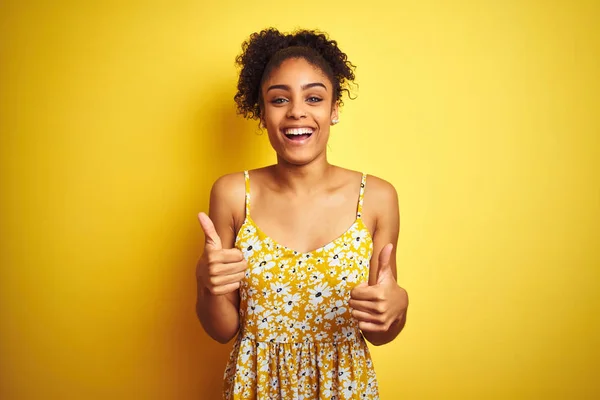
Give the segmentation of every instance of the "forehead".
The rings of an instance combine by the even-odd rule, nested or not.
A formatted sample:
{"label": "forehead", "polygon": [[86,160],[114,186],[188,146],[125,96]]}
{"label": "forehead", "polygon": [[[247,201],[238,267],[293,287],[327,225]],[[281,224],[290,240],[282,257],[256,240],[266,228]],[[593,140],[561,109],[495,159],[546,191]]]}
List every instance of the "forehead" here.
{"label": "forehead", "polygon": [[301,86],[310,83],[319,82],[325,84],[329,90],[332,85],[329,79],[320,68],[310,63],[303,58],[292,58],[285,60],[277,67],[272,70],[268,78],[265,82],[265,87],[276,84],[283,84],[292,87]]}

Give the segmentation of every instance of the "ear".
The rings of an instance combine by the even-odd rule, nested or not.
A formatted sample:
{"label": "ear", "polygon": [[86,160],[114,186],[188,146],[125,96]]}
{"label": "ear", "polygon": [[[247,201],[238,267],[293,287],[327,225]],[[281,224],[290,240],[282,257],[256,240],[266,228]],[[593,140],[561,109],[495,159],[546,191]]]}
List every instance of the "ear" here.
{"label": "ear", "polygon": [[[330,124],[333,125],[335,125],[339,120],[339,103],[337,102],[335,102],[332,107],[331,116],[330,120],[331,120]],[[332,122],[335,121],[337,121],[336,122]]]}
{"label": "ear", "polygon": [[264,111],[261,106],[260,110],[259,121],[259,127],[262,129],[266,129],[266,122],[264,116]]}

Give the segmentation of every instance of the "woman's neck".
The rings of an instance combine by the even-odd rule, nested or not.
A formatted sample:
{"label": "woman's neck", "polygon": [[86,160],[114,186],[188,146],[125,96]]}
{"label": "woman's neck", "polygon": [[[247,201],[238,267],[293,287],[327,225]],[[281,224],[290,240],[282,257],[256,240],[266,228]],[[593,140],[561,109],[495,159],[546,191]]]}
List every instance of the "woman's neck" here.
{"label": "woman's neck", "polygon": [[319,191],[326,186],[330,176],[335,168],[325,160],[314,160],[313,162],[300,166],[294,165],[278,160],[278,163],[273,166],[273,176],[282,189],[288,190],[297,194],[310,194]]}

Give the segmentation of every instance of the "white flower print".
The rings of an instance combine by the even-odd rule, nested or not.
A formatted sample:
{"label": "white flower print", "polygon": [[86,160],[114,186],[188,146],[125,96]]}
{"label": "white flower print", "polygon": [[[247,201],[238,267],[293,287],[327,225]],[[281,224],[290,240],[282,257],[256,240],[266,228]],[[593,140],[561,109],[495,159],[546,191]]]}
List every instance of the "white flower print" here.
{"label": "white flower print", "polygon": [[353,251],[350,251],[346,252],[346,259],[349,260],[353,260],[357,258],[358,256],[359,255],[355,252]]}
{"label": "white flower print", "polygon": [[290,283],[277,282],[275,283],[271,283],[270,287],[273,292],[274,292],[276,296],[280,297],[289,294],[290,287]]}
{"label": "white flower print", "polygon": [[288,313],[296,306],[300,299],[301,298],[299,293],[295,293],[293,294],[288,294],[284,297],[283,302],[284,300],[284,310],[287,314]]}
{"label": "white flower print", "polygon": [[276,339],[277,342],[283,343],[287,342],[288,338],[287,334],[285,333],[281,333]]}
{"label": "white flower print", "polygon": [[252,298],[250,298],[249,300],[248,298],[248,303],[246,311],[247,311],[247,315],[252,315],[256,313],[259,314],[264,310],[264,307],[258,303]]}
{"label": "white flower print", "polygon": [[343,269],[343,270],[339,272],[338,279],[339,281],[337,285],[336,284],[336,288],[340,288],[345,287],[348,281],[348,279],[351,273],[349,269]]}
{"label": "white flower print", "polygon": [[354,337],[355,333],[355,330],[351,328],[343,327],[342,330],[343,335],[347,338],[345,339],[350,339]]}
{"label": "white flower print", "polygon": [[277,244],[275,247],[275,250],[273,251],[272,252],[274,259],[280,259],[283,255],[283,251]]}
{"label": "white flower print", "polygon": [[341,367],[342,366],[338,367],[337,374],[338,379],[342,381],[350,381],[351,379],[351,375],[348,369],[349,368]]}
{"label": "white flower print", "polygon": [[359,274],[355,271],[353,271],[347,276],[347,280],[349,283],[353,283],[357,282]]}
{"label": "white flower print", "polygon": [[342,392],[345,398],[352,398],[356,390],[356,382],[352,381],[348,381],[350,382],[345,382]]}
{"label": "white flower print", "polygon": [[315,271],[311,273],[310,277],[313,282],[321,282],[324,278],[324,274],[320,272],[316,271]]}
{"label": "white flower print", "polygon": [[328,252],[329,252],[336,246],[335,241],[333,241],[327,244],[327,245],[323,247],[323,251]]}
{"label": "white flower print", "polygon": [[268,327],[270,323],[273,319],[272,312],[269,311],[264,313],[260,316],[262,317],[258,325],[258,329],[264,329]]}
{"label": "white flower print", "polygon": [[329,254],[328,261],[328,262],[330,266],[339,266],[340,264],[340,258],[344,257],[343,249],[340,247],[336,247],[333,252]]}
{"label": "white flower print", "polygon": [[300,324],[300,330],[303,332],[310,331],[310,324],[307,322],[305,321]]}
{"label": "white flower print", "polygon": [[242,393],[243,388],[244,388],[242,383],[241,382],[237,382],[235,385],[234,389],[234,393],[238,394]]}
{"label": "white flower print", "polygon": [[336,397],[337,391],[336,391],[333,389],[331,381],[328,381],[325,386],[323,391],[323,395],[327,398],[332,399],[336,399]]}
{"label": "white flower print", "polygon": [[254,236],[250,236],[244,241],[242,241],[241,245],[243,254],[246,259],[252,256],[256,251],[260,251],[261,247],[261,242],[258,237]]}
{"label": "white flower print", "polygon": [[352,235],[352,244],[355,249],[358,249],[367,237],[367,231],[363,229],[359,229],[361,230],[356,230]]}
{"label": "white flower print", "polygon": [[261,254],[262,256],[263,257],[259,256],[256,261],[253,268],[252,269],[252,273],[255,274],[261,274],[263,271],[268,270],[274,267],[275,263],[271,254],[265,253],[267,254]]}
{"label": "white flower print", "polygon": [[310,294],[311,294],[309,302],[315,306],[316,306],[322,302],[324,298],[331,296],[331,290],[328,286],[327,282],[315,285],[315,287],[309,289]]}
{"label": "white flower print", "polygon": [[306,260],[302,258],[299,259],[295,261],[294,267],[297,269],[302,268],[306,265],[307,265]]}
{"label": "white flower print", "polygon": [[287,269],[289,264],[289,260],[287,259],[282,259],[278,261],[278,266],[281,272],[283,272]]}
{"label": "white flower print", "polygon": [[269,369],[269,365],[268,360],[269,359],[265,358],[259,361],[258,370],[260,372],[267,372]]}
{"label": "white flower print", "polygon": [[275,245],[272,239],[268,237],[267,237],[262,240],[262,244],[264,247],[264,251],[269,253],[273,251],[275,247]]}
{"label": "white flower print", "polygon": [[346,313],[346,308],[344,307],[344,303],[342,300],[338,300],[334,303],[333,307],[329,308],[328,312],[325,315],[325,319],[331,320],[332,319],[339,315],[342,315],[345,311]]}
{"label": "white flower print", "polygon": [[246,236],[253,236],[256,232],[256,228],[252,225],[250,224],[246,224],[243,230],[243,234]]}
{"label": "white flower print", "polygon": [[245,347],[241,355],[242,361],[245,363],[247,363],[249,358],[253,356],[253,351],[252,347]]}

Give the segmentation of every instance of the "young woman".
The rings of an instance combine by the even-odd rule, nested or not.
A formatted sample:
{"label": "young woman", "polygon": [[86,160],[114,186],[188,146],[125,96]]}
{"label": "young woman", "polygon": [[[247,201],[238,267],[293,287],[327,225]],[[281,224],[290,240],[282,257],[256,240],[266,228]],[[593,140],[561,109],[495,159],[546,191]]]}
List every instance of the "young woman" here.
{"label": "young woman", "polygon": [[209,216],[201,212],[198,216],[206,238],[204,252],[197,266],[198,295],[197,312],[205,331],[218,342],[225,343],[237,336],[225,374],[224,399],[375,399],[379,397],[375,373],[365,338],[374,345],[386,344],[397,336],[405,324],[408,301],[407,292],[396,283],[395,251],[399,230],[399,214],[396,190],[387,181],[332,165],[327,160],[327,144],[331,126],[338,122],[338,112],[347,83],[354,79],[353,66],[335,42],[322,33],[301,30],[288,35],[270,29],[251,35],[237,61],[241,69],[235,101],[244,117],[259,119],[277,156],[277,164],[255,170],[223,176],[215,182],[211,192]]}

